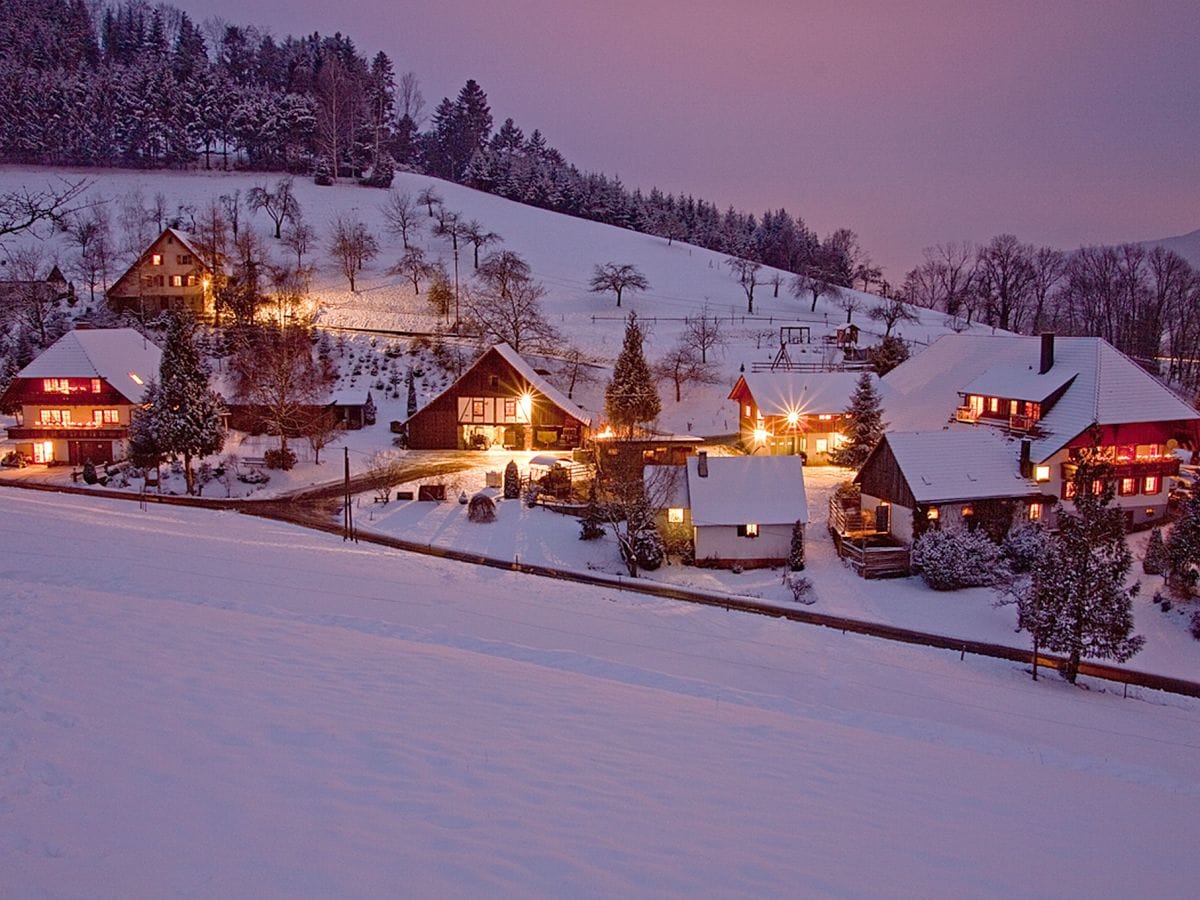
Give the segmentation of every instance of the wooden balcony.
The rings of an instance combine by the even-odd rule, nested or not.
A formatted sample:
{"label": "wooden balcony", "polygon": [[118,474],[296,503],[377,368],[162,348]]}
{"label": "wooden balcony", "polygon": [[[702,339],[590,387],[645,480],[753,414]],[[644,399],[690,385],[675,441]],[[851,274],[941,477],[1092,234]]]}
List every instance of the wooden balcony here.
{"label": "wooden balcony", "polygon": [[959,422],[974,423],[978,420],[979,416],[977,412],[970,407],[958,407],[955,411],[955,420]]}
{"label": "wooden balcony", "polygon": [[1009,419],[1009,427],[1011,431],[1024,433],[1029,431],[1033,428],[1037,421],[1035,417],[1031,416],[1013,415]]}
{"label": "wooden balcony", "polygon": [[91,425],[47,426],[33,425],[35,426],[14,426],[7,429],[9,440],[49,440],[56,439],[79,440],[121,440],[128,437],[128,427],[111,425],[100,427]]}

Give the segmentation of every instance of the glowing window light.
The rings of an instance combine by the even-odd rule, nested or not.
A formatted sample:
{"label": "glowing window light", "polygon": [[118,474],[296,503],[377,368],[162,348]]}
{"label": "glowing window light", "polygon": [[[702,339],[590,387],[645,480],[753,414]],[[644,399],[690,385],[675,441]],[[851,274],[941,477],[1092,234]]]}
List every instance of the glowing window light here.
{"label": "glowing window light", "polygon": [[769,435],[765,428],[756,428],[753,434],[755,442],[761,444],[766,442]]}
{"label": "glowing window light", "polygon": [[1035,481],[1040,482],[1047,482],[1050,478],[1050,465],[1037,465],[1034,470]]}

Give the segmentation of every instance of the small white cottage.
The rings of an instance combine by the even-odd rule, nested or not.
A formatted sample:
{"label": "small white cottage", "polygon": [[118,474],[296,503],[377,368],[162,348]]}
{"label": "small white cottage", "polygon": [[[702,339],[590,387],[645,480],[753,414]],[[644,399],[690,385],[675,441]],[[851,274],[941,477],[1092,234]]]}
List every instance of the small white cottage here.
{"label": "small white cottage", "polygon": [[691,524],[697,565],[726,568],[736,565],[746,568],[780,565],[788,560],[795,523],[807,523],[808,517],[802,462],[800,456],[710,457],[703,452],[686,460],[686,491],[676,492],[678,508],[667,508],[669,520]]}

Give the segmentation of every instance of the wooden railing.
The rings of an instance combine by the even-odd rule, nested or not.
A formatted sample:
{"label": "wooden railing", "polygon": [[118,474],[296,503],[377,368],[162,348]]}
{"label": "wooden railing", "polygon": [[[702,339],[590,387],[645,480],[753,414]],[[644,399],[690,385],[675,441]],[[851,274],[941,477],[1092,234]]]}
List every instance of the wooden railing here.
{"label": "wooden railing", "polygon": [[877,547],[863,546],[850,540],[842,541],[839,549],[841,557],[847,560],[854,571],[865,579],[885,577],[906,576],[911,573],[911,557],[909,547]]}
{"label": "wooden railing", "polygon": [[[844,507],[837,497],[830,497],[828,521],[830,530],[839,536],[862,533],[866,528],[865,521],[860,508],[856,507],[850,508]],[[874,531],[874,522],[872,522],[869,530]]]}
{"label": "wooden railing", "polygon": [[978,417],[978,413],[970,407],[958,407],[955,411],[955,421],[973,423],[977,421]]}

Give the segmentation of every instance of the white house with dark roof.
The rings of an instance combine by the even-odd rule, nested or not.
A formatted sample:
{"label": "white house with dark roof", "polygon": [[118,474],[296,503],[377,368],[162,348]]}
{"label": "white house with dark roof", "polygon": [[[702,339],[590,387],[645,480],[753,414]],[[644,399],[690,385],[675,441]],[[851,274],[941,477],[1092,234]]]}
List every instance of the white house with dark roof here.
{"label": "white house with dark roof", "polygon": [[[736,565],[746,568],[779,565],[788,560],[795,522],[808,523],[808,513],[802,463],[798,456],[745,456],[711,457],[703,452],[688,458],[681,477],[669,483],[670,490],[659,501],[666,510],[666,523],[691,528],[697,565],[726,568]],[[661,475],[670,477],[682,467],[647,466],[643,477],[651,484]]]}
{"label": "white house with dark roof", "polygon": [[[913,488],[912,469],[924,455],[934,460],[946,479],[967,469],[980,470],[972,455],[983,453],[1004,477],[1026,478],[1045,499],[1069,500],[1073,475],[1083,451],[1094,451],[1112,464],[1115,495],[1130,527],[1160,520],[1167,512],[1169,479],[1179,472],[1178,448],[1194,450],[1200,445],[1200,415],[1150,374],[1099,337],[961,335],[946,335],[884,377],[890,390],[888,417],[894,427],[926,434],[901,436],[888,445],[909,488]],[[982,432],[996,439],[1005,449],[1003,454],[954,444],[955,438],[937,435]],[[890,462],[883,454],[868,460],[859,476],[867,499],[866,481],[881,489],[885,480],[876,469]],[[905,459],[893,452],[900,446],[925,447]],[[900,497],[870,494],[878,499],[896,503]],[[1050,510],[1033,504],[1033,516]]]}
{"label": "white house with dark roof", "polygon": [[76,329],[65,334],[18,373],[0,400],[0,408],[16,412],[17,424],[8,429],[8,436],[27,460],[37,463],[109,462],[124,458],[132,414],[140,406],[146,384],[158,377],[161,355],[159,348],[134,329]]}
{"label": "white house with dark roof", "polygon": [[[836,448],[842,439],[843,415],[849,404],[862,372],[833,371],[827,372],[778,371],[742,372],[727,398],[737,403],[741,443],[748,451],[757,455],[802,455],[812,464],[828,464],[830,452]],[[872,373],[867,373],[880,391],[886,412],[888,388]]]}

